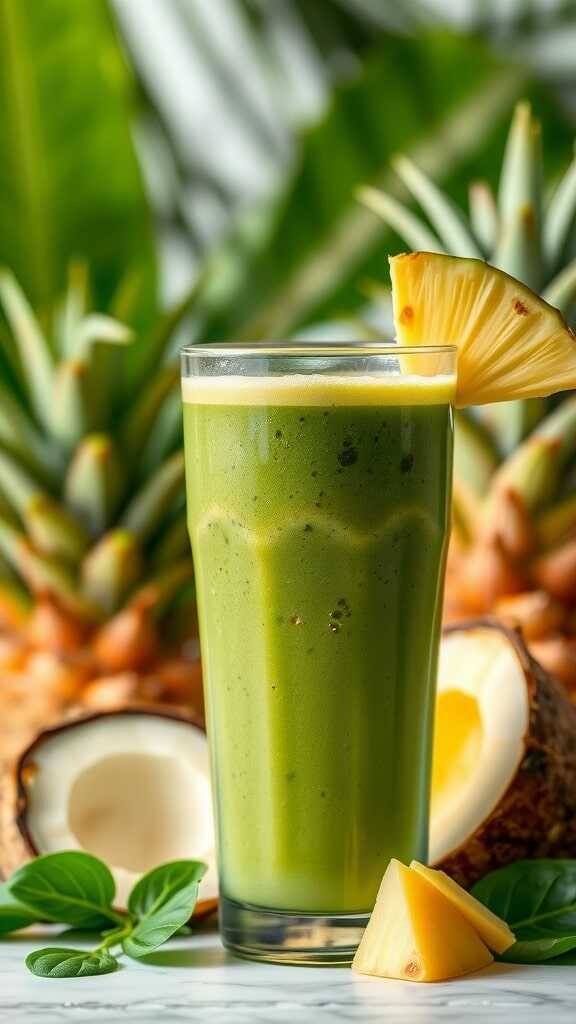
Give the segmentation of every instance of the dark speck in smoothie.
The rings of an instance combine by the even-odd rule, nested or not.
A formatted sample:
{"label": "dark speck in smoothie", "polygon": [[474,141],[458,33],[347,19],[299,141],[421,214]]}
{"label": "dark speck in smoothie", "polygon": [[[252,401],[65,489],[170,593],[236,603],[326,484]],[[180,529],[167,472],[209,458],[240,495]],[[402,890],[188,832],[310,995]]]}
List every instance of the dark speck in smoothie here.
{"label": "dark speck in smoothie", "polygon": [[312,478],[313,477],[317,477],[318,475],[318,474],[317,470],[313,470],[311,473]]}
{"label": "dark speck in smoothie", "polygon": [[296,776],[296,775],[295,771],[291,771],[285,774],[286,781],[290,782],[294,780]]}
{"label": "dark speck in smoothie", "polygon": [[325,798],[326,794],[326,791],[324,790],[323,789],[320,793],[321,798]]}
{"label": "dark speck in smoothie", "polygon": [[304,417],[306,416],[300,416],[299,418],[299,422],[302,423],[304,423],[306,418]]}
{"label": "dark speck in smoothie", "polygon": [[328,625],[328,628],[330,632],[335,633],[339,632],[340,628],[341,628],[340,623],[334,621],[330,621]]}
{"label": "dark speck in smoothie", "polygon": [[281,439],[283,435],[281,430],[276,430],[274,435],[276,439]]}
{"label": "dark speck in smoothie", "polygon": [[303,624],[303,620],[300,615],[296,611],[289,618],[290,624],[299,626]]}
{"label": "dark speck in smoothie", "polygon": [[[338,461],[342,467],[347,467],[353,465],[358,460],[358,451],[355,447],[347,446],[342,448],[338,455]],[[343,445],[347,445],[345,441]]]}
{"label": "dark speck in smoothie", "polygon": [[312,525],[308,523],[304,525],[304,532],[311,532],[312,530]]}
{"label": "dark speck in smoothie", "polygon": [[414,455],[410,454],[403,457],[401,461],[400,466],[402,473],[407,473],[411,471],[414,465]]}
{"label": "dark speck in smoothie", "polygon": [[253,502],[257,501],[258,496],[256,495],[254,495],[252,499]]}

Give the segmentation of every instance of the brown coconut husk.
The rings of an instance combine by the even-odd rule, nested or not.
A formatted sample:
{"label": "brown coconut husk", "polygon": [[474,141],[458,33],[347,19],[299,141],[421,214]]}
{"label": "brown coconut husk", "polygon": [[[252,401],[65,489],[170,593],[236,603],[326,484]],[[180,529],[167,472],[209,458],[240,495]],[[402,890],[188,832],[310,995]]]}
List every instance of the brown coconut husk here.
{"label": "brown coconut husk", "polygon": [[495,620],[479,620],[446,627],[445,634],[473,629],[499,630],[513,647],[524,672],[529,702],[529,724],[524,740],[524,753],[517,770],[499,801],[487,818],[461,847],[452,852],[437,865],[463,886],[468,888],[490,871],[522,858],[576,857],[576,708],[570,701],[562,685],[544,670],[531,656],[519,632]]}

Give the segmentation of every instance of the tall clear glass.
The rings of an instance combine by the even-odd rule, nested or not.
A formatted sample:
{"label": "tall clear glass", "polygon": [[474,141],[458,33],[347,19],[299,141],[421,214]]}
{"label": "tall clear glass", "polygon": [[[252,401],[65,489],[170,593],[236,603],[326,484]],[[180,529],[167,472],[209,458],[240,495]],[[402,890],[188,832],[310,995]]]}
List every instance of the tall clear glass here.
{"label": "tall clear glass", "polygon": [[426,860],[433,703],[449,513],[456,353],[449,347],[411,348],[358,343],[313,345],[193,346],[182,352],[188,520],[195,566],[218,838],[222,938],[227,947],[247,957],[294,963],[347,963],[352,958],[389,858]]}

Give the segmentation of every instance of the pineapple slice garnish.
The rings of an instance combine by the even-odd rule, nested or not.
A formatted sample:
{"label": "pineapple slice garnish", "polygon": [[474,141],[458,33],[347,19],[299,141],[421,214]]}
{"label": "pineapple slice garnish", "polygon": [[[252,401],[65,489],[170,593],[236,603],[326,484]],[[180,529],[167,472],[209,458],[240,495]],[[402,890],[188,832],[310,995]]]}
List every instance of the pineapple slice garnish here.
{"label": "pineapple slice garnish", "polygon": [[460,258],[428,252],[416,252],[390,257],[395,327],[398,341],[404,345],[455,345],[458,350],[458,378],[456,403],[459,407],[534,397],[544,397],[560,391],[576,388],[576,337],[559,312],[514,278],[478,259]]}
{"label": "pineapple slice garnish", "polygon": [[441,981],[471,973],[490,964],[494,958],[469,919],[446,895],[419,872],[392,859],[382,881],[373,912],[351,966],[356,972],[387,978],[421,982]]}

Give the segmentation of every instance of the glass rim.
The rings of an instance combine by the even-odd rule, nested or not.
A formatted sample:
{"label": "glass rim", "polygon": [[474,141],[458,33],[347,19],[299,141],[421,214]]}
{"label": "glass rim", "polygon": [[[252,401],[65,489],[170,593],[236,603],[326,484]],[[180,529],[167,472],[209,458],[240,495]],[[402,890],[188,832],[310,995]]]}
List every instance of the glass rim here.
{"label": "glass rim", "polygon": [[193,344],[182,347],[180,351],[181,357],[211,357],[220,359],[237,356],[244,357],[272,356],[285,357],[292,357],[350,356],[357,357],[363,355],[402,356],[456,354],[458,350],[457,346],[452,344],[420,345],[399,345],[394,342],[350,341],[327,341],[311,342],[294,340],[296,341],[276,342],[265,341],[250,343],[241,342]]}

